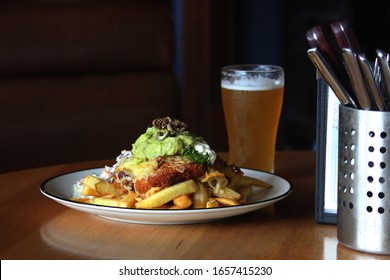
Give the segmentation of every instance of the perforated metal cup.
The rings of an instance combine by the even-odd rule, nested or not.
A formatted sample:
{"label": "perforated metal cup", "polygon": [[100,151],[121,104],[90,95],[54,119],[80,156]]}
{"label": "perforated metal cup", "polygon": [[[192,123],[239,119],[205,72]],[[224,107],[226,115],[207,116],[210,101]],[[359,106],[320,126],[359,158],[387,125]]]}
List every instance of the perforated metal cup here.
{"label": "perforated metal cup", "polygon": [[383,112],[352,109],[344,106],[340,106],[339,115],[339,133],[338,186],[337,233],[339,242],[347,247],[361,251],[379,254],[390,254],[390,112]]}

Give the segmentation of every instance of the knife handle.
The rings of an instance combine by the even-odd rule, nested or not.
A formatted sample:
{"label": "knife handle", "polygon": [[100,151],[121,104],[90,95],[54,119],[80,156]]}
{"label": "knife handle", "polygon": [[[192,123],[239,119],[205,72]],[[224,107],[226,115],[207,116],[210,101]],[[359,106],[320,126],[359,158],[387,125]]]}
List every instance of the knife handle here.
{"label": "knife handle", "polygon": [[350,77],[353,88],[355,92],[355,95],[357,99],[361,109],[369,110],[372,109],[371,100],[366,87],[355,53],[349,48],[344,48],[342,54],[343,52],[343,58],[345,66]]}
{"label": "knife handle", "polygon": [[364,55],[359,53],[358,57],[358,61],[364,78],[367,84],[367,88],[370,93],[375,104],[379,111],[387,111],[387,107],[384,102],[384,101],[377,84],[375,81],[374,75],[370,65],[368,61]]}
{"label": "knife handle", "polygon": [[375,52],[377,52],[377,56],[379,63],[380,68],[382,73],[381,72],[381,77],[384,82],[384,89],[385,93],[384,94],[387,102],[389,102],[390,100],[390,70],[389,65],[387,61],[387,58],[385,54],[382,50],[379,49]]}
{"label": "knife handle", "polygon": [[357,53],[361,53],[362,51],[359,43],[348,21],[339,21],[331,24],[331,28],[338,44],[341,50],[345,48],[350,48],[353,52]]}
{"label": "knife handle", "polygon": [[338,79],[330,65],[326,59],[322,54],[317,48],[311,48],[306,52],[309,58],[323,77],[324,79],[333,91],[339,100],[342,105],[354,108],[358,108],[355,103],[343,86]]}
{"label": "knife handle", "polygon": [[353,90],[347,73],[342,62],[342,53],[340,48],[339,48],[332,35],[327,29],[320,26],[315,26],[306,32],[306,36],[308,43],[311,48],[317,48],[326,59],[330,65],[338,79],[342,84],[346,91],[350,93],[353,98]]}

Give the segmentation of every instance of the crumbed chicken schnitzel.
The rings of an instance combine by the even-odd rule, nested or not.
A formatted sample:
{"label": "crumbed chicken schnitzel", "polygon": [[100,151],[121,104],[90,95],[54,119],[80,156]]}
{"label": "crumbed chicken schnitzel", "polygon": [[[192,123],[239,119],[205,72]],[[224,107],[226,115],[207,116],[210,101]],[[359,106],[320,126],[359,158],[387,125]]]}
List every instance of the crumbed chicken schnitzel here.
{"label": "crumbed chicken schnitzel", "polygon": [[192,179],[196,180],[204,177],[207,170],[207,166],[203,164],[199,164],[188,161],[186,161],[175,159],[165,160],[161,157],[157,158],[158,166],[157,172],[145,178],[137,179],[134,182],[134,188],[136,192],[140,194],[144,194],[153,187],[159,187],[161,190],[177,183]]}

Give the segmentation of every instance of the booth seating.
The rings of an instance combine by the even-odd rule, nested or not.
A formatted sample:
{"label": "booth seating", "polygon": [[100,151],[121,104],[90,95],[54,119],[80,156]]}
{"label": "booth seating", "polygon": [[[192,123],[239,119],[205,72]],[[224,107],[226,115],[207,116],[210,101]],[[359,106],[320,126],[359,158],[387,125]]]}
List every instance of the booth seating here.
{"label": "booth seating", "polygon": [[131,149],[131,145],[156,117],[170,116],[180,118],[180,94],[173,70],[174,54],[174,28],[170,12],[169,1],[158,0],[120,1],[0,1],[0,173],[34,167],[98,159],[114,159],[124,149]]}

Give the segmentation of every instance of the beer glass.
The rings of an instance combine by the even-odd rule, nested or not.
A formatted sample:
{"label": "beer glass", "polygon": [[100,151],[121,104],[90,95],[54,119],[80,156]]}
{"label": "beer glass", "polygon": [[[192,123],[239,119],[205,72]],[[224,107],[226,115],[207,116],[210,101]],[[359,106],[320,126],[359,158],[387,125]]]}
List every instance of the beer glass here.
{"label": "beer glass", "polygon": [[222,68],[221,77],[221,91],[225,121],[228,135],[229,155],[229,163],[237,166],[261,170],[273,173],[276,141],[278,126],[282,107],[284,90],[284,72],[282,67],[270,65],[231,65]]}

